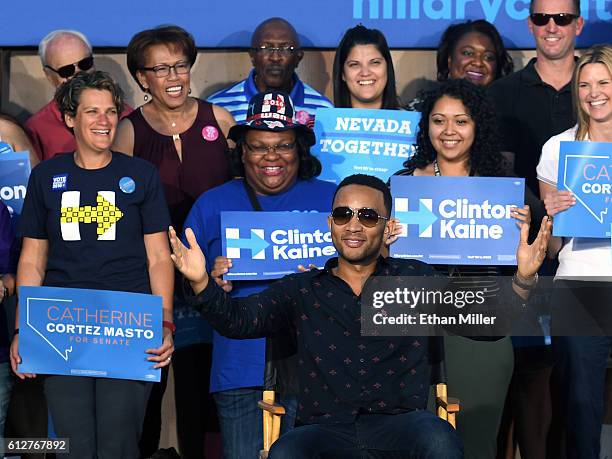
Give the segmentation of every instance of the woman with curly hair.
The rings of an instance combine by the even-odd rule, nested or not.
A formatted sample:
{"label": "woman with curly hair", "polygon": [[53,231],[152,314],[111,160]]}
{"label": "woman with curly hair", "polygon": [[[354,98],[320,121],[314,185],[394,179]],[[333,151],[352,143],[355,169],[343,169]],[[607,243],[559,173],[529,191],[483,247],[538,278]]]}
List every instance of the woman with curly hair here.
{"label": "woman with curly hair", "polygon": [[441,82],[451,79],[466,79],[479,86],[487,86],[497,79],[512,73],[514,67],[513,62],[503,43],[502,39],[494,25],[483,19],[473,21],[469,20],[465,22],[449,26],[442,35],[438,48],[436,60],[437,66],[437,80]]}
{"label": "woman with curly hair", "polygon": [[426,95],[422,105],[422,115],[419,125],[415,155],[403,164],[407,169],[398,175],[407,175],[500,176],[504,175],[504,161],[499,149],[497,130],[494,110],[485,93],[474,85],[464,80],[450,80]]}
{"label": "woman with curly hair", "polygon": [[[422,103],[422,115],[419,125],[415,155],[404,164],[406,168],[395,175],[434,176],[479,176],[498,177],[506,175],[504,161],[499,149],[495,113],[492,105],[481,88],[464,79],[451,79],[427,94]],[[460,337],[445,338],[445,347],[449,386],[462,403],[461,421],[458,425],[458,430],[464,442],[466,458],[495,458],[497,433],[503,410],[506,391],[512,374],[513,364],[513,354],[510,338],[505,338],[495,342],[475,341]],[[461,289],[487,289],[491,297],[495,297],[499,288],[496,278],[503,273],[500,266],[456,266],[442,265],[435,267],[452,278],[471,278],[459,280]],[[540,221],[544,215],[541,205],[526,189],[526,200],[530,205],[536,221]],[[530,218],[529,206],[514,209],[514,217],[520,222],[528,222]]]}
{"label": "woman with curly hair", "polygon": [[[512,73],[514,69],[513,61],[505,47],[501,37],[495,26],[483,19],[473,21],[471,20],[449,26],[444,32],[438,45],[436,60],[437,70],[436,81],[443,82],[454,79],[465,79],[480,87],[487,87],[495,80]],[[421,105],[428,92],[419,91],[416,97],[408,103],[407,109],[415,111],[421,111]]]}

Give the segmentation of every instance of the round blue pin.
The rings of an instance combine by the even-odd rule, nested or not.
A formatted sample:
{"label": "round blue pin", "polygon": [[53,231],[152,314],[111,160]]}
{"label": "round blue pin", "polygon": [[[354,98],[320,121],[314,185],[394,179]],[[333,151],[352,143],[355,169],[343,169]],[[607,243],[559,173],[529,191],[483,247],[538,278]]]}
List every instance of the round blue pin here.
{"label": "round blue pin", "polygon": [[128,193],[132,193],[135,191],[136,185],[134,181],[131,177],[122,177],[119,182],[119,188],[125,193],[130,194]]}

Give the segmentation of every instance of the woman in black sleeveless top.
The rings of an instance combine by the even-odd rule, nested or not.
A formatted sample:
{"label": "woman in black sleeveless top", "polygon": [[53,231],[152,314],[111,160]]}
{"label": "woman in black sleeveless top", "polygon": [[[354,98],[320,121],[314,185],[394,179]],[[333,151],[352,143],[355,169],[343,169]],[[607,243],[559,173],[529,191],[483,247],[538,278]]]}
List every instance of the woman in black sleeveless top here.
{"label": "woman in black sleeveless top", "polygon": [[[227,181],[229,176],[226,154],[227,145],[226,137],[230,127],[235,123],[229,112],[223,108],[190,96],[190,73],[197,56],[197,51],[192,35],[178,26],[163,26],[139,32],[131,39],[127,49],[127,63],[131,74],[145,94],[145,104],[135,110],[121,122],[114,146],[116,150],[145,159],[155,164],[158,169],[174,227],[181,231],[185,219],[195,201],[202,193]],[[176,349],[173,364],[175,387],[179,448],[184,459],[204,457],[204,438],[206,430],[217,429],[209,422],[216,419],[214,404],[208,392],[211,355],[211,329],[194,310],[185,305],[177,288],[175,295]],[[161,404],[167,373],[163,373],[163,383],[156,385],[151,396],[141,446],[142,457],[148,457],[154,453],[159,441]]]}

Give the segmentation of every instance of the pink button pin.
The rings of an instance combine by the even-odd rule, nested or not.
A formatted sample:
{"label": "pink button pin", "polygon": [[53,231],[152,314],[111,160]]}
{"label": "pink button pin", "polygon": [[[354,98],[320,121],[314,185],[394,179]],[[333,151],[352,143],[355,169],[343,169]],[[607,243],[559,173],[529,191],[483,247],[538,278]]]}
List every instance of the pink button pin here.
{"label": "pink button pin", "polygon": [[209,125],[210,126],[205,126],[202,130],[202,136],[206,141],[210,141],[211,142],[217,140],[219,136],[219,133],[217,128]]}
{"label": "pink button pin", "polygon": [[303,110],[301,110],[296,113],[295,118],[298,123],[305,125],[307,125],[310,120],[310,114]]}

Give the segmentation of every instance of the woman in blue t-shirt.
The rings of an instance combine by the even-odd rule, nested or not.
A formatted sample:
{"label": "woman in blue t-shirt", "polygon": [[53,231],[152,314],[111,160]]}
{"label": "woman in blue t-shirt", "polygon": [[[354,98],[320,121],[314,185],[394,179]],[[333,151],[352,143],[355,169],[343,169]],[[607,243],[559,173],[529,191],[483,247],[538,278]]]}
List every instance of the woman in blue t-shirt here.
{"label": "woman in blue t-shirt", "polygon": [[[156,369],[169,365],[173,351],[172,296],[174,276],[165,231],[169,224],[167,208],[156,170],[149,162],[110,151],[123,105],[123,92],[105,72],[80,73],[59,88],[55,97],[67,127],[75,134],[76,152],[60,155],[42,163],[32,171],[23,208],[20,226],[23,245],[17,271],[17,286],[45,286],[124,291],[158,295],[162,297],[164,326],[162,346],[148,350],[147,358]],[[134,458],[139,456],[138,443],[152,382],[80,376],[45,375],[44,387],[55,431],[59,437],[70,438],[70,458],[93,458],[97,457]],[[22,379],[37,376],[19,373],[19,335],[17,330],[11,346],[11,364],[14,372]],[[86,214],[90,207],[112,206],[106,220],[94,222]]]}
{"label": "woman in blue t-shirt", "polygon": [[[296,122],[292,101],[288,95],[280,92],[256,94],[250,101],[246,121],[230,128],[229,137],[237,145],[229,153],[230,172],[237,178],[202,194],[192,208],[183,227],[191,228],[207,259],[207,268],[217,283],[233,296],[242,297],[261,291],[271,284],[270,280],[237,281],[233,283],[221,277],[232,268],[231,260],[222,256],[220,214],[225,211],[277,211],[328,212],[335,188],[334,184],[316,179],[321,171],[321,164],[309,151],[315,141],[314,133],[307,127]],[[249,459],[257,457],[263,446],[262,414],[257,404],[263,397],[265,339],[238,340],[227,338],[215,332],[213,336],[213,358],[210,389],[216,401],[223,444],[224,457],[234,459]],[[292,427],[295,415],[296,400],[294,396],[281,400],[287,411],[282,424],[283,431]],[[254,214],[253,219],[261,218]]]}

